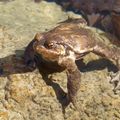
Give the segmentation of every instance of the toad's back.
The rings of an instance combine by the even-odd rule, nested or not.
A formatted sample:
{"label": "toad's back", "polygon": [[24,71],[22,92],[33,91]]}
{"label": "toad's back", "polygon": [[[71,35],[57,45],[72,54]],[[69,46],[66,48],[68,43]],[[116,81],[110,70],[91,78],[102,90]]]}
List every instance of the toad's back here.
{"label": "toad's back", "polygon": [[44,36],[47,41],[51,41],[62,42],[68,44],[73,47],[76,48],[76,47],[79,48],[77,47],[81,48],[85,48],[89,46],[90,46],[90,47],[94,45],[95,41],[95,39],[94,35],[92,31],[86,28],[85,28],[83,24],[73,24],[67,23],[69,24],[65,23],[67,24],[63,24],[50,31],[45,34],[45,36]]}

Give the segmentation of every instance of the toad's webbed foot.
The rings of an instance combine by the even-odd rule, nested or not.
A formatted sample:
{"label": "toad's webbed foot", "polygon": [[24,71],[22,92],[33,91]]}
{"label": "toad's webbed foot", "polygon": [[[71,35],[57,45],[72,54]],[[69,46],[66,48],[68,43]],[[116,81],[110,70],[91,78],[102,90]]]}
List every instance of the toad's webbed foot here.
{"label": "toad's webbed foot", "polygon": [[[112,60],[116,61],[116,65],[118,68],[120,70],[120,49],[116,47],[111,47],[107,46],[104,44],[99,42],[99,44],[95,46],[94,50],[93,51],[93,52],[106,58]],[[110,82],[113,83],[114,83],[115,87],[114,90],[115,94],[119,89],[120,91],[120,71],[117,73],[117,75],[113,76],[115,75],[111,76],[111,78]]]}
{"label": "toad's webbed foot", "polygon": [[117,91],[120,91],[120,70],[119,72],[115,73],[117,74],[111,75],[111,80],[109,81],[115,85],[114,92],[117,93]]}

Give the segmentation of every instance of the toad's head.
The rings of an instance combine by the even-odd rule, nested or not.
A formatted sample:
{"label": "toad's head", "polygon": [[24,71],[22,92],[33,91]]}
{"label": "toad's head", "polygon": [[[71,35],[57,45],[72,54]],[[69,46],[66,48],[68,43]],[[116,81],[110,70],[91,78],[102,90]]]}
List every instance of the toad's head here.
{"label": "toad's head", "polygon": [[58,60],[60,56],[64,56],[66,53],[66,49],[64,45],[57,41],[60,41],[58,40],[57,40],[53,38],[54,39],[45,38],[44,34],[38,33],[37,33],[34,39],[36,40],[33,46],[35,52],[41,55],[43,58],[44,59],[48,61],[58,61]]}

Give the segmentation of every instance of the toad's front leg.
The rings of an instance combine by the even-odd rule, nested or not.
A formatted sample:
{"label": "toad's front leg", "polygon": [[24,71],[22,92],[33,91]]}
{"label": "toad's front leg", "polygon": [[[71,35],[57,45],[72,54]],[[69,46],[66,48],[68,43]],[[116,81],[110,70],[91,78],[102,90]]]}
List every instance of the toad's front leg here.
{"label": "toad's front leg", "polygon": [[66,67],[67,73],[67,81],[68,79],[67,84],[68,93],[67,96],[67,100],[68,104],[70,102],[72,102],[76,109],[78,109],[78,107],[76,99],[77,94],[80,88],[81,76],[81,74],[75,62],[75,61],[74,57],[75,59],[74,52],[73,55],[72,53],[69,54],[72,54],[72,55],[71,55],[67,57],[60,58],[59,65]]}
{"label": "toad's front leg", "polygon": [[24,61],[26,66],[32,70],[36,68],[36,63],[35,62],[38,58],[36,57],[38,57],[33,47],[36,42],[40,42],[38,43],[42,44],[44,43],[41,43],[45,41],[41,41],[41,38],[44,36],[40,33],[37,33],[34,38],[28,45],[25,50],[24,55]]}
{"label": "toad's front leg", "polygon": [[68,79],[67,77],[68,81],[67,83],[68,95],[68,100],[72,102],[76,109],[78,109],[77,100],[77,95],[80,88],[81,79],[81,75],[79,69],[75,66],[73,66],[77,68],[75,68],[67,69],[67,75]]}
{"label": "toad's front leg", "polygon": [[25,50],[24,55],[24,60],[25,64],[28,68],[33,69],[36,67],[34,57],[35,59],[35,51],[33,49],[33,45],[35,42],[35,40],[32,40],[28,45]]}
{"label": "toad's front leg", "polygon": [[120,90],[120,48],[116,47],[109,47],[102,43],[99,43],[94,47],[93,52],[97,54],[107,58],[107,59],[111,59],[116,61],[117,66],[119,70],[116,74],[117,75],[113,78],[112,78],[110,82],[113,83],[117,84],[116,85],[114,91],[117,92],[115,91]]}

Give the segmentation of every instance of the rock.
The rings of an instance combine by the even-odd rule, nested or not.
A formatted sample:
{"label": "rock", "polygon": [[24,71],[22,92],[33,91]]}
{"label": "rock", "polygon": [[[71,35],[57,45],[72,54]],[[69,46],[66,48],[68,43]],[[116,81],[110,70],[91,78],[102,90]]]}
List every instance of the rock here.
{"label": "rock", "polygon": [[[54,73],[47,76],[41,73],[37,70],[33,71],[29,70],[23,63],[22,55],[23,56],[24,49],[27,45],[32,39],[37,31],[43,31],[48,30],[57,25],[57,23],[63,21],[69,17],[67,16],[76,16],[70,13],[63,12],[59,6],[54,3],[48,3],[44,1],[37,4],[32,1],[26,0],[15,0],[8,3],[0,2],[0,38],[0,51],[2,51],[0,54],[0,67],[3,71],[0,77],[0,120],[91,120],[95,119],[100,120],[100,119],[113,120],[113,119],[118,120],[120,119],[120,95],[115,95],[113,91],[114,85],[110,84],[108,78],[109,74],[109,70],[113,70],[115,66],[114,66],[109,62],[103,59],[101,59],[97,56],[93,54],[89,54],[84,60],[87,65],[87,67],[81,69],[82,73],[81,84],[79,93],[77,97],[77,100],[79,108],[79,112],[70,104],[64,111],[63,100],[64,95],[67,91],[66,87],[67,81],[66,75],[64,71],[60,73]],[[104,38],[103,40],[108,38],[100,31],[95,29],[94,28],[95,32],[99,32]],[[106,44],[110,44],[108,41]]]}

